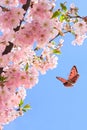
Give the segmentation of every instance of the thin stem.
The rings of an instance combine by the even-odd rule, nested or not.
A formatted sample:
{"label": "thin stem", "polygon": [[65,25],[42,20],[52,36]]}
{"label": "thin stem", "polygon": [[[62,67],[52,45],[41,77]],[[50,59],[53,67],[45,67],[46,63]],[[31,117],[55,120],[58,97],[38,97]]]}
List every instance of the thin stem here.
{"label": "thin stem", "polygon": [[83,19],[83,17],[79,16],[80,15],[74,16],[68,15],[69,18],[78,18]]}
{"label": "thin stem", "polygon": [[[60,35],[61,36],[59,32],[55,37],[50,40],[49,43],[51,42]],[[64,32],[63,33],[63,34],[70,33],[70,31],[66,31]]]}
{"label": "thin stem", "polygon": [[50,40],[49,43],[51,42],[61,34],[58,33],[55,37]]}

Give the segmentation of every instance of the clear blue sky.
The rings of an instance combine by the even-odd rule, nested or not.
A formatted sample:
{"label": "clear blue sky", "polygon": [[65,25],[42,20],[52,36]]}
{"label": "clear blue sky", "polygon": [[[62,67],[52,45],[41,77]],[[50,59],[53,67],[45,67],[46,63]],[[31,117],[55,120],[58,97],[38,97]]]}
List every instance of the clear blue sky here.
{"label": "clear blue sky", "polygon": [[[40,76],[39,81],[39,83],[32,89],[27,92],[27,97],[26,102],[29,102],[32,107],[32,110],[28,111],[23,117],[20,117],[6,126],[5,126],[4,130],[87,130],[87,40],[85,40],[84,44],[81,46],[72,46],[71,42],[73,38],[69,35],[67,35],[65,39],[64,45],[62,48],[62,53],[59,57],[59,62],[57,68],[48,72],[46,75]],[[55,77],[57,76],[61,76],[65,78],[67,78],[68,75],[70,70],[73,65],[76,65],[78,69],[80,76],[80,77],[77,82],[73,88],[65,88],[62,84],[61,82],[57,81]],[[74,1],[67,0],[68,5],[73,2],[79,7],[79,11],[80,15],[84,16],[87,15],[87,1],[85,0],[72,0]],[[64,2],[66,1],[57,0],[57,5],[58,7],[60,2]]]}

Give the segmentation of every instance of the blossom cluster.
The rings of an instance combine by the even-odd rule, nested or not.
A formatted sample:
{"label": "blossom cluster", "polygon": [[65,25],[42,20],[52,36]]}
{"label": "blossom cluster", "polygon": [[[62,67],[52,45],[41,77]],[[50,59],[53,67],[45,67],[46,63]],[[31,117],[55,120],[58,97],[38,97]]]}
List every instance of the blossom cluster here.
{"label": "blossom cluster", "polygon": [[86,37],[87,29],[87,18],[85,17],[80,17],[77,13],[77,8],[73,5],[71,5],[69,11],[66,7],[65,4],[61,4],[61,9],[57,10],[59,11],[54,12],[55,2],[54,0],[20,0],[0,0],[0,126],[0,130],[2,130],[2,126],[6,124],[15,119],[21,115],[23,115],[23,111],[25,111],[25,108],[29,108],[27,104],[24,108],[22,107],[21,107],[26,96],[26,89],[30,89],[38,83],[39,77],[39,73],[44,74],[50,69],[52,69],[56,67],[58,62],[58,59],[57,54],[60,54],[60,51],[64,41],[60,39],[58,43],[53,42],[53,40],[59,36],[63,37],[68,32],[74,35],[75,36],[75,40],[73,42],[74,46],[76,44],[81,45]]}
{"label": "blossom cluster", "polygon": [[[52,69],[56,67],[58,58],[53,54],[53,50],[57,47],[50,42],[49,44],[49,40],[53,38],[57,32],[56,30],[57,22],[59,20],[51,19],[53,13],[49,10],[51,9],[53,5],[51,2],[47,1],[37,1],[39,2],[33,1],[33,9],[31,6],[30,9],[26,11],[22,8],[22,4],[27,3],[24,1],[18,1],[8,0],[8,2],[4,0],[4,2],[0,1],[0,34],[1,32],[0,39],[0,72],[1,70],[0,79],[0,123],[1,127],[0,129],[2,129],[2,125],[4,125],[17,118],[18,116],[23,115],[23,111],[19,108],[20,101],[25,99],[26,95],[26,88],[32,88],[36,84],[38,83],[38,79],[39,73],[45,74],[47,70]],[[10,47],[10,44],[13,44],[12,49],[8,52],[5,51],[6,47]],[[16,28],[20,25],[20,30],[19,28],[16,32]],[[41,50],[40,54],[37,52]],[[43,23],[42,21],[41,23],[42,19],[43,17]],[[22,24],[19,23],[22,21]]]}

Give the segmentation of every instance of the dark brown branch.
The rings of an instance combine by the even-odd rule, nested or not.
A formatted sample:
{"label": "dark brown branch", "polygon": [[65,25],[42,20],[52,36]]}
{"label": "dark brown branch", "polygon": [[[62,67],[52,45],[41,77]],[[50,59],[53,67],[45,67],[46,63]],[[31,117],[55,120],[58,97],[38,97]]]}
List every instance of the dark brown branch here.
{"label": "dark brown branch", "polygon": [[82,19],[84,18],[78,15],[74,16],[68,15],[69,18],[78,18]]}
{"label": "dark brown branch", "polygon": [[3,67],[1,67],[0,70],[0,76],[3,71]]}
{"label": "dark brown branch", "polygon": [[55,37],[50,40],[49,43],[51,42],[61,34],[58,33]]}
{"label": "dark brown branch", "polygon": [[2,9],[2,11],[9,11],[9,9],[0,5],[0,6]]}
{"label": "dark brown branch", "polygon": [[[21,7],[27,12],[28,9],[30,5],[30,1],[32,0],[27,0],[26,4]],[[27,14],[25,12],[23,19],[20,21],[20,25],[15,28],[14,31],[18,31],[20,29],[21,25],[24,20],[25,15]]]}
{"label": "dark brown branch", "polygon": [[27,0],[26,4],[21,7],[26,11],[27,11],[30,5],[31,0]]}
{"label": "dark brown branch", "polygon": [[[60,32],[56,35],[56,36],[49,41],[49,43],[53,41],[53,40],[59,36],[62,36]],[[70,31],[67,31],[63,32],[63,34],[70,33],[72,32]]]}
{"label": "dark brown branch", "polygon": [[13,47],[13,43],[9,42],[9,43],[8,47],[7,45],[3,53],[1,54],[3,55],[8,54],[11,50]]}

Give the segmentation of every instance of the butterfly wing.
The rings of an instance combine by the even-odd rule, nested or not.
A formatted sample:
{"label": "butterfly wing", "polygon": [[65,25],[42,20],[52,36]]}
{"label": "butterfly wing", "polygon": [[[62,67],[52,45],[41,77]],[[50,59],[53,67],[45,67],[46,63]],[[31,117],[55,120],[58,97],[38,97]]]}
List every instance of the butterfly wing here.
{"label": "butterfly wing", "polygon": [[70,72],[68,79],[69,80],[76,76],[78,73],[76,66],[73,66]]}
{"label": "butterfly wing", "polygon": [[72,79],[68,80],[66,80],[68,81],[64,83],[64,86],[69,87],[73,86],[75,84],[79,77],[79,74],[75,75]]}
{"label": "butterfly wing", "polygon": [[73,86],[72,85],[72,83],[65,79],[60,77],[55,77],[62,82],[64,86],[69,87]]}
{"label": "butterfly wing", "polygon": [[61,77],[55,77],[63,83],[67,82],[67,80]]}
{"label": "butterfly wing", "polygon": [[71,79],[68,81],[71,82],[73,84],[75,84],[79,77],[79,74],[76,75]]}
{"label": "butterfly wing", "polygon": [[72,87],[74,85],[72,83],[67,80],[68,81],[63,84],[65,87]]}
{"label": "butterfly wing", "polygon": [[59,77],[55,77],[62,82],[64,86],[68,87],[72,87],[76,82],[79,77],[79,76],[76,66],[73,66],[71,70],[67,81],[66,79]]}

